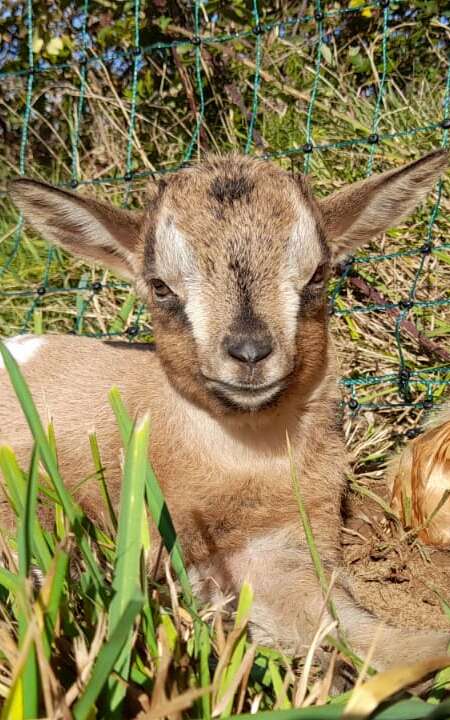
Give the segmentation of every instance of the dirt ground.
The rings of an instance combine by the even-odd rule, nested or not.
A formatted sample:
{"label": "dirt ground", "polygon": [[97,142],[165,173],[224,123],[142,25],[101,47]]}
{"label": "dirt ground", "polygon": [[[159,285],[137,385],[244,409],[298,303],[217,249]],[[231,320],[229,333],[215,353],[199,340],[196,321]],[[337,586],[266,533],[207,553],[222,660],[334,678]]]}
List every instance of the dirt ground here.
{"label": "dirt ground", "polygon": [[[441,549],[425,545],[412,537],[405,539],[405,533],[394,521],[388,520],[378,504],[371,500],[351,492],[347,497],[342,537],[345,566],[354,579],[354,595],[360,604],[384,620],[398,626],[424,628],[449,628],[449,621],[443,613],[440,597],[450,601],[450,549]],[[378,482],[369,488],[388,502],[388,494]]]}

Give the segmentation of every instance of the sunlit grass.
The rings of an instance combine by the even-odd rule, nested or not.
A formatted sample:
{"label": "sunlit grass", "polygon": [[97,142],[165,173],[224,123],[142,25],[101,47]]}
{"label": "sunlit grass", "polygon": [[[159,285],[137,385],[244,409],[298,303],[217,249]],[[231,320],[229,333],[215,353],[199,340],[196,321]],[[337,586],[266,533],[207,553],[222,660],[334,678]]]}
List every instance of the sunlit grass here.
{"label": "sunlit grass", "polygon": [[[3,619],[0,625],[0,695],[3,699],[2,718],[76,718],[151,717],[225,718],[251,712],[256,718],[270,717],[274,719],[366,718],[381,702],[408,685],[450,663],[443,660],[413,666],[400,672],[376,676],[377,685],[363,684],[355,694],[330,695],[332,675],[312,674],[300,664],[274,650],[254,646],[248,635],[248,620],[253,600],[251,587],[244,582],[232,626],[219,608],[201,607],[193,597],[181,549],[159,486],[148,460],[148,446],[152,436],[147,416],[132,423],[116,389],[110,396],[124,446],[123,483],[117,518],[110,516],[110,532],[93,528],[65,488],[57,465],[57,437],[44,429],[19,368],[3,343],[0,352],[34,439],[34,449],[29,467],[21,469],[11,448],[0,448],[0,466],[17,528],[0,574]],[[441,698],[447,675],[441,672],[427,701],[402,699],[381,712],[380,719],[445,718],[442,702],[437,715],[436,701]],[[158,527],[171,561],[171,571],[179,585],[179,592],[169,593],[148,575],[151,525]],[[41,527],[37,511],[44,475],[49,484],[58,521],[52,530]],[[320,577],[322,571],[313,536],[307,538]],[[299,520],[310,530],[306,512],[299,498],[301,513]],[[91,435],[91,447],[98,462],[101,452]],[[302,706],[315,705],[320,697],[321,707],[296,707],[300,697]],[[293,485],[299,485],[293,468]],[[349,712],[342,715],[350,697]],[[351,664],[351,653],[342,649]]]}

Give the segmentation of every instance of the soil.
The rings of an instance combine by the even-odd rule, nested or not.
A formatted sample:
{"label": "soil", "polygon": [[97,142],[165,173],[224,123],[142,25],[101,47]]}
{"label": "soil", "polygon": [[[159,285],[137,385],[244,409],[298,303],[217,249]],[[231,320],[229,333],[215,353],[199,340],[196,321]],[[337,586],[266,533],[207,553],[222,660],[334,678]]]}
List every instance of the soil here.
{"label": "soil", "polygon": [[[448,629],[449,621],[443,611],[440,597],[450,601],[450,549],[441,549],[425,545],[410,535],[405,539],[405,531],[385,515],[378,503],[350,492],[347,498],[342,536],[344,562],[348,572],[353,578],[352,591],[355,598],[360,604],[385,621],[403,627]],[[388,502],[387,494],[377,481],[370,489]]]}

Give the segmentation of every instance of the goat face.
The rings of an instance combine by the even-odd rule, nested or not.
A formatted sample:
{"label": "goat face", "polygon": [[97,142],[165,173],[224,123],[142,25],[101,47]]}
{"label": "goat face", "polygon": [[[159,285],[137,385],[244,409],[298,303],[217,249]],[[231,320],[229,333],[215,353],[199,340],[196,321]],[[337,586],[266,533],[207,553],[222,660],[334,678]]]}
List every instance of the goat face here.
{"label": "goat face", "polygon": [[216,414],[263,412],[277,406],[290,389],[306,401],[327,367],[327,317],[324,287],[330,264],[409,214],[424,197],[447,163],[447,153],[439,150],[411,164],[346,187],[324,200],[315,201],[304,177],[296,179],[271,163],[235,155],[209,158],[197,166],[181,170],[162,183],[152,192],[146,211],[133,213],[23,178],[10,183],[11,195],[28,220],[47,238],[80,255],[102,262],[133,280],[151,308],[159,357],[171,382],[183,396]]}
{"label": "goat face", "polygon": [[141,288],[147,293],[154,322],[159,354],[170,378],[179,390],[217,412],[253,412],[276,404],[294,378],[307,391],[311,372],[318,372],[326,360],[326,301],[324,289],[330,255],[320,220],[320,214],[304,182],[298,182],[271,164],[234,156],[222,160],[214,159],[196,168],[188,169],[171,178],[161,193],[158,209],[146,230]]}

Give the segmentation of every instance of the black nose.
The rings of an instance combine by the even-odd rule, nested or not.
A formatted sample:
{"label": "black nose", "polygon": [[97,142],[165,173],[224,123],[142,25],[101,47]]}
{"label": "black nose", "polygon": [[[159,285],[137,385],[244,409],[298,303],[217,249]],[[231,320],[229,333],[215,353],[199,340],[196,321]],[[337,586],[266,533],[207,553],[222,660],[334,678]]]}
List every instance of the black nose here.
{"label": "black nose", "polygon": [[271,353],[273,348],[271,342],[266,338],[256,338],[247,337],[243,338],[228,338],[225,344],[228,354],[235,359],[241,362],[252,364],[256,363],[268,357]]}

